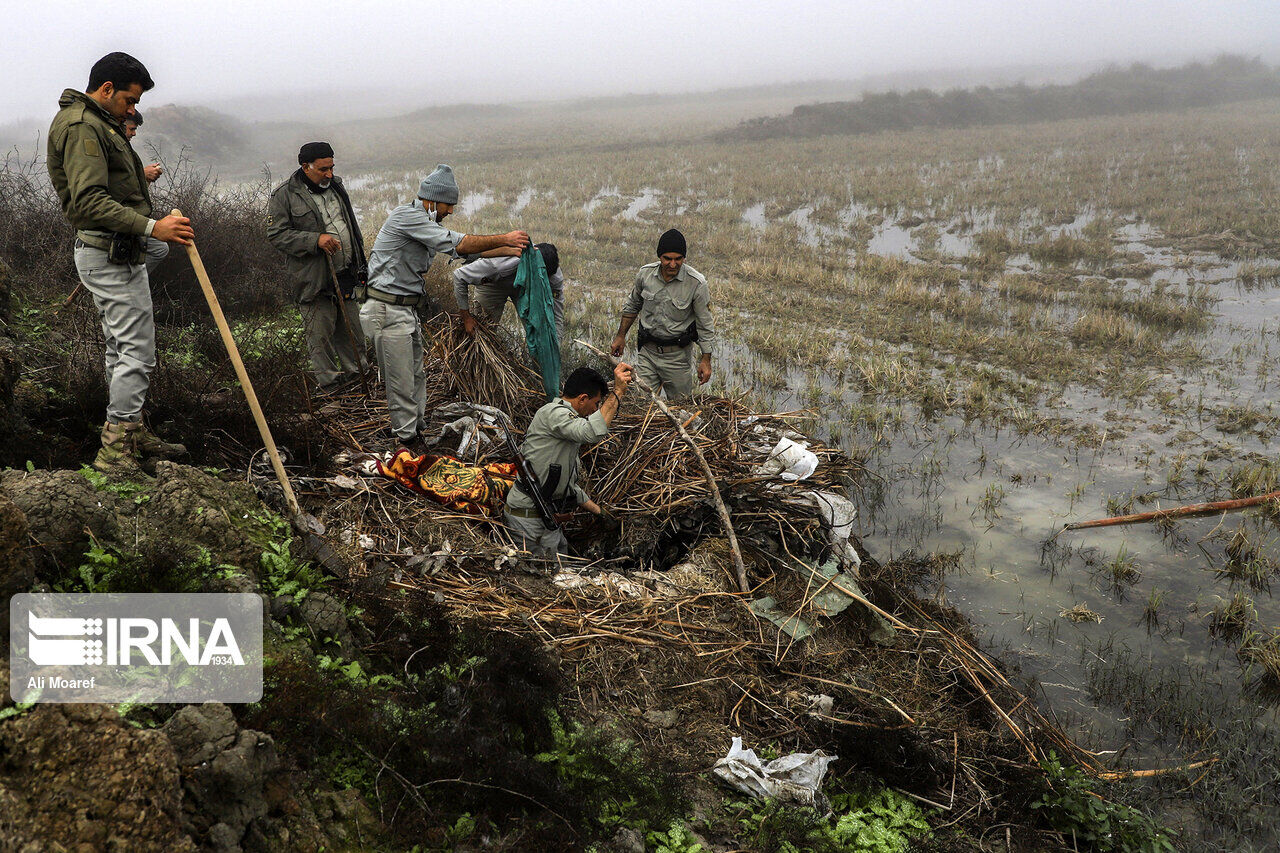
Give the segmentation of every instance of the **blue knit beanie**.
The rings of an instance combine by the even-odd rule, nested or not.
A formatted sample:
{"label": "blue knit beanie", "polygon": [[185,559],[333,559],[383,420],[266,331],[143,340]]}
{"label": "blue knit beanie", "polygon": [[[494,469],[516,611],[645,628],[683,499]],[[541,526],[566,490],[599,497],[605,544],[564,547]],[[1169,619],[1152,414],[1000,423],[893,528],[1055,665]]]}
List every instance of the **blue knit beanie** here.
{"label": "blue knit beanie", "polygon": [[433,172],[421,181],[418,193],[418,198],[447,204],[457,204],[459,199],[459,190],[451,167],[445,164],[438,164]]}

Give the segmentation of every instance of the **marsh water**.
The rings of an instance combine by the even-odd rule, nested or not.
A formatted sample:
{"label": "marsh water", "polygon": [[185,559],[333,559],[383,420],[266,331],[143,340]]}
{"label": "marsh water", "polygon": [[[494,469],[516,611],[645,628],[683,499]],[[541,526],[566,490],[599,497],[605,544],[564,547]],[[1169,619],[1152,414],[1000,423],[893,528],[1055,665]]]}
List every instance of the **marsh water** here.
{"label": "marsh water", "polygon": [[[1148,668],[1214,696],[1221,706],[1275,725],[1275,707],[1248,688],[1258,677],[1237,656],[1238,643],[1216,640],[1209,626],[1235,593],[1248,594],[1259,628],[1280,625],[1280,610],[1265,580],[1250,587],[1227,574],[1229,540],[1244,537],[1268,573],[1277,554],[1275,526],[1259,511],[1183,519],[1171,525],[1144,524],[1063,532],[1066,522],[1230,497],[1223,485],[1231,470],[1269,455],[1274,423],[1271,353],[1280,345],[1280,287],[1243,285],[1237,278],[1241,263],[1203,252],[1180,253],[1145,243],[1158,237],[1151,228],[1128,224],[1115,235],[1119,248],[1139,251],[1158,268],[1151,278],[1171,286],[1207,289],[1213,308],[1209,326],[1195,338],[1204,355],[1199,369],[1158,374],[1140,398],[1121,399],[1074,383],[1044,395],[1040,405],[1048,416],[1094,428],[1092,441],[1027,433],[997,419],[967,420],[957,416],[927,417],[911,405],[900,405],[891,426],[848,423],[845,414],[860,392],[833,376],[823,378],[823,405],[814,406],[804,375],[789,373],[786,388],[766,395],[777,408],[812,407],[828,431],[851,448],[868,449],[869,484],[860,498],[862,540],[877,559],[944,554],[948,569],[933,589],[977,624],[980,635],[1027,679],[1073,735],[1102,754],[1123,749],[1135,763],[1156,766],[1173,757],[1164,742],[1135,730],[1128,699],[1108,689],[1118,683],[1111,667]],[[887,222],[869,240],[866,253],[909,257],[917,247],[910,227]],[[963,256],[972,246],[968,235],[944,231],[946,253]],[[803,209],[788,217],[812,240],[822,239]],[[1223,412],[1253,412],[1258,422],[1242,427]],[[726,380],[746,382],[752,371],[739,363]],[[763,228],[762,208],[748,209],[743,220]],[[1069,234],[1089,221],[1082,216],[1059,230]],[[1024,256],[1009,263],[1034,268]],[[1173,397],[1182,405],[1155,404]]]}

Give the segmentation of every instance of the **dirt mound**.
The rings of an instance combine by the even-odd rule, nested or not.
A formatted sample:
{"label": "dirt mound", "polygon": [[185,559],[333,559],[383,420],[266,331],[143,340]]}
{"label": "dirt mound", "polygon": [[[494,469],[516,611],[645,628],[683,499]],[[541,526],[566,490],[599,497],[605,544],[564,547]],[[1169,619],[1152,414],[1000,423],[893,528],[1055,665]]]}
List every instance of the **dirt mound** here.
{"label": "dirt mound", "polygon": [[[15,504],[6,498],[0,497],[0,598],[6,600],[14,594],[28,590],[34,581],[34,569],[28,550],[29,526],[25,513]],[[7,637],[0,639],[0,647],[7,643]]]}
{"label": "dirt mound", "polygon": [[239,851],[247,835],[252,835],[254,848],[263,846],[262,821],[270,810],[263,791],[270,774],[277,769],[279,761],[273,740],[263,733],[240,728],[229,708],[221,703],[210,703],[200,706],[185,706],[161,728],[172,744],[182,775],[182,785],[185,795],[183,825],[195,837],[204,840],[206,846],[218,851]]}
{"label": "dirt mound", "polygon": [[3,513],[4,503],[25,515],[25,525],[36,545],[33,551],[42,579],[53,582],[73,574],[91,547],[129,551],[164,549],[173,553],[175,561],[201,550],[218,556],[218,563],[232,565],[253,581],[264,542],[270,538],[269,513],[246,483],[223,481],[197,468],[160,461],[155,477],[137,481],[110,481],[95,472],[65,470],[7,471],[0,473],[0,518],[17,517]]}
{"label": "dirt mound", "polygon": [[64,470],[31,472],[8,470],[0,474],[0,492],[25,513],[31,536],[39,547],[35,549],[36,559],[42,568],[60,572],[76,567],[93,540],[114,541],[122,536],[119,515],[124,509],[122,499],[112,492],[98,491],[80,472]]}
{"label": "dirt mound", "polygon": [[135,729],[124,723],[112,707],[92,704],[42,705],[0,728],[0,810],[6,817],[0,824],[0,848],[28,850],[57,849],[96,850],[121,849],[175,853],[197,849],[182,827],[182,797],[178,767],[168,738],[160,732]]}

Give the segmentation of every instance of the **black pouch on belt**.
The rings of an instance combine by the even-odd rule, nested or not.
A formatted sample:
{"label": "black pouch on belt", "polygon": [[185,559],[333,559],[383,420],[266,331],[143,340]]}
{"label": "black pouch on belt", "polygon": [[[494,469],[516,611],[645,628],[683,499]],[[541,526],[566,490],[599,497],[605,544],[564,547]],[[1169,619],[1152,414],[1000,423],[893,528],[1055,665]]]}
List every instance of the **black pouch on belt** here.
{"label": "black pouch on belt", "polygon": [[135,263],[140,251],[140,240],[136,235],[117,232],[112,232],[110,244],[107,254],[107,260],[114,264],[128,264]]}
{"label": "black pouch on belt", "polygon": [[353,299],[355,288],[362,284],[350,268],[345,268],[336,272],[337,283],[344,299]]}

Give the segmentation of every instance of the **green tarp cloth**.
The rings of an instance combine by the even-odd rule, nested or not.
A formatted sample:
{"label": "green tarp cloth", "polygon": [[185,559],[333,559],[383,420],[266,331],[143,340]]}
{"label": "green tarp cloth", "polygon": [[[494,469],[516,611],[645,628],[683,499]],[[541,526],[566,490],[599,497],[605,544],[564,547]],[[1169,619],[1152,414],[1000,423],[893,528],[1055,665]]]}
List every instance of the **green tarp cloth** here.
{"label": "green tarp cloth", "polygon": [[514,283],[517,311],[525,330],[527,345],[540,370],[548,400],[558,397],[560,390],[560,353],[553,307],[553,296],[544,264],[540,254],[531,246],[523,250]]}

